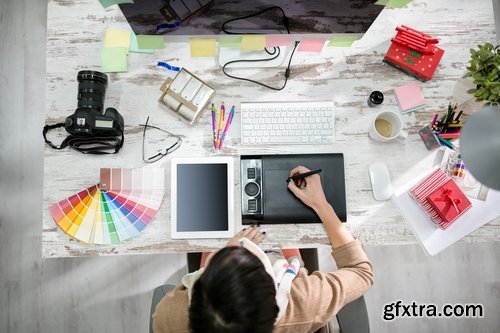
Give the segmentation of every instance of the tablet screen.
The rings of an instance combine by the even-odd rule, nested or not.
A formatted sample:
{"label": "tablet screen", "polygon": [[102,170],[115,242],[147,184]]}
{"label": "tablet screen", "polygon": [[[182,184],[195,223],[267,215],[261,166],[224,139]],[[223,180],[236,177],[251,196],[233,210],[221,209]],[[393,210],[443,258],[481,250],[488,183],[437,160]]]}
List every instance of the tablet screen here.
{"label": "tablet screen", "polygon": [[172,159],[171,177],[171,238],[176,239],[205,238],[226,238],[234,236],[234,162],[232,157],[181,157]]}
{"label": "tablet screen", "polygon": [[184,232],[207,231],[224,231],[228,230],[228,195],[227,191],[228,183],[228,175],[227,164],[177,164],[177,231]]}

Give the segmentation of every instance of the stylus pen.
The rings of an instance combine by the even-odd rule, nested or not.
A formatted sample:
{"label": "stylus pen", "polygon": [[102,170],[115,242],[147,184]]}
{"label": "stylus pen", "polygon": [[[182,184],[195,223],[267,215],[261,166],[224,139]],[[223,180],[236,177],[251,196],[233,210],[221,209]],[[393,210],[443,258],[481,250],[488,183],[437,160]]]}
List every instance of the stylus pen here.
{"label": "stylus pen", "polygon": [[304,179],[304,178],[321,172],[323,170],[319,169],[315,169],[317,170],[312,170],[301,174],[297,174],[287,178],[286,181],[287,183],[291,180],[295,181]]}

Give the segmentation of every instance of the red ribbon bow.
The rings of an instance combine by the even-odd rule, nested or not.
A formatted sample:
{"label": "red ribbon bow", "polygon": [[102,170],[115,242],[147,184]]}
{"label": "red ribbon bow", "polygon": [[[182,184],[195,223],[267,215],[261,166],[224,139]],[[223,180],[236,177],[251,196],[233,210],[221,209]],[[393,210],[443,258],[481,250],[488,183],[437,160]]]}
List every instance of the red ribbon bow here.
{"label": "red ribbon bow", "polygon": [[459,204],[463,201],[460,199],[455,199],[452,197],[453,191],[450,189],[444,189],[442,193],[441,194],[441,198],[437,198],[434,200],[438,202],[440,201],[449,202],[454,208],[457,213],[460,213],[460,211],[457,205],[458,204]]}

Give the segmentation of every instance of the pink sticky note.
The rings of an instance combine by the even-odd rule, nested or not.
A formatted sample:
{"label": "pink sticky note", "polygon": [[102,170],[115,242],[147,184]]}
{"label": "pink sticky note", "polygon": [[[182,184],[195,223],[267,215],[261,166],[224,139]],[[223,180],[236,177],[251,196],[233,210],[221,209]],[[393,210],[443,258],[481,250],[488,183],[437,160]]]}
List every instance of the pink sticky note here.
{"label": "pink sticky note", "polygon": [[278,35],[267,35],[266,38],[266,47],[268,48],[280,46],[286,46],[290,44],[292,40],[291,36],[288,34],[280,34]]}
{"label": "pink sticky note", "polygon": [[314,52],[318,53],[321,52],[323,47],[325,43],[325,39],[315,38],[302,38],[299,44],[298,51],[301,52]]}
{"label": "pink sticky note", "polygon": [[395,88],[394,93],[398,104],[402,113],[414,111],[425,106],[425,101],[423,93],[417,80],[411,82],[406,84]]}

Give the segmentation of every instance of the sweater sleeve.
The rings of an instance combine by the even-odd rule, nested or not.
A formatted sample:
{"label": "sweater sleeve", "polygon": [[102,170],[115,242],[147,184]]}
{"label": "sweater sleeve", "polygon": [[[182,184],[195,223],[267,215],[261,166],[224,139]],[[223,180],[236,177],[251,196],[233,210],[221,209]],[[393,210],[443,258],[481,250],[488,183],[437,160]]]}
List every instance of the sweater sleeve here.
{"label": "sweater sleeve", "polygon": [[312,332],[322,327],[346,304],[360,297],[373,283],[372,266],[359,241],[355,240],[333,250],[332,254],[337,264],[338,270],[327,273],[317,271],[308,276],[306,269],[301,269],[297,277],[293,280],[288,307],[285,314],[277,324],[274,332]]}

